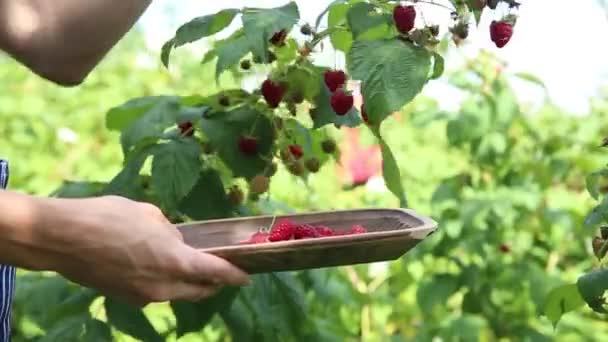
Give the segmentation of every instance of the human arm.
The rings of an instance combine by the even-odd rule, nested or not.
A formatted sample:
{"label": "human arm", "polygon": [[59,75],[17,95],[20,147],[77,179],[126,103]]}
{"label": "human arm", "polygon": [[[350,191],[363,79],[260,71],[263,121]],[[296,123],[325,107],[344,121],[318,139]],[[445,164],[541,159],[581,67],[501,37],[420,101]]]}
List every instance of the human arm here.
{"label": "human arm", "polygon": [[106,295],[111,295],[137,305],[178,299],[195,300],[210,296],[222,285],[245,285],[249,276],[223,259],[200,252],[184,244],[178,230],[168,222],[159,209],[152,205],[114,196],[80,199],[63,199],[35,197],[8,191],[0,191],[0,264],[9,264],[35,271],[54,271],[79,284],[98,289]]}
{"label": "human arm", "polygon": [[38,75],[63,86],[73,86],[81,84],[88,75],[111,49],[131,28],[153,0],[0,0],[0,49],[5,51]]}

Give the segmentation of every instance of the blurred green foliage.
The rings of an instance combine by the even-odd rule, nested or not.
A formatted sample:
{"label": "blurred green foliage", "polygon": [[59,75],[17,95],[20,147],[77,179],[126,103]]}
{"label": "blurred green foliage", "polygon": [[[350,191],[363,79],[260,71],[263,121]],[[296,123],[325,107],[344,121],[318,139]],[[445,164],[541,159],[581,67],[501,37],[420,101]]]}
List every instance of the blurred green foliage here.
{"label": "blurred green foliage", "polygon": [[[518,103],[510,86],[510,75],[496,72],[498,61],[484,53],[469,63],[469,69],[449,73],[443,78],[466,94],[460,109],[454,112],[441,111],[438,100],[420,97],[383,124],[383,135],[395,154],[411,207],[440,221],[440,231],[403,258],[389,263],[255,276],[254,285],[237,292],[228,288],[217,298],[197,304],[176,303],[148,305],[145,315],[97,296],[93,291],[80,288],[53,275],[20,272],[14,314],[14,341],[73,341],[134,340],[123,332],[153,340],[179,341],[221,340],[250,341],[430,341],[437,336],[446,341],[584,341],[608,339],[608,326],[587,308],[564,316],[555,329],[543,314],[546,296],[553,287],[574,282],[579,274],[597,265],[590,247],[591,231],[583,228],[583,220],[594,202],[585,191],[585,176],[606,162],[598,146],[608,129],[606,98],[595,99],[592,113],[583,117],[571,117],[549,104],[534,112]],[[165,94],[206,95],[216,92],[214,67],[183,54],[172,56],[173,73],[162,70],[156,54],[148,51],[135,33],[117,47],[81,88],[61,89],[36,78],[7,58],[0,59],[0,106],[4,121],[0,128],[3,139],[1,154],[12,161],[11,189],[47,196],[66,180],[109,181],[121,168],[122,154],[117,134],[105,129],[105,111],[134,97]],[[282,170],[271,182],[270,200],[262,199],[262,211],[275,212],[287,208],[298,211],[395,206],[398,202],[387,190],[364,187],[344,192],[331,162],[306,183]],[[370,131],[362,129],[364,141],[372,142]],[[228,86],[234,84],[228,77],[221,84]]]}

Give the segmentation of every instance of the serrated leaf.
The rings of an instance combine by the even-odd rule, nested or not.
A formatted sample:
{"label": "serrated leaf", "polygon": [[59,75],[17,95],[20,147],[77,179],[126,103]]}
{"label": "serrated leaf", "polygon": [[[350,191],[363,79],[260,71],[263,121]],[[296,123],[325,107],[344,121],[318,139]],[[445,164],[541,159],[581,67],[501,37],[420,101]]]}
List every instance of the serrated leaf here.
{"label": "serrated leaf", "polygon": [[431,76],[430,79],[436,79],[440,78],[443,74],[445,69],[445,61],[443,57],[439,54],[435,52],[433,54],[433,71]]}
{"label": "serrated leaf", "polygon": [[[201,120],[201,128],[205,135],[217,149],[218,154],[224,162],[232,171],[235,177],[243,177],[250,179],[263,172],[267,165],[267,161],[262,157],[267,157],[270,153],[274,138],[272,124],[266,116],[253,107],[243,106],[235,109],[229,112],[220,112],[214,113],[208,117]],[[258,139],[258,154],[254,156],[245,155],[239,150],[238,145],[239,138],[244,135],[250,135]]]}
{"label": "serrated leaf", "polygon": [[336,28],[339,26],[346,26],[347,22],[347,16],[350,6],[346,4],[337,4],[330,7],[328,17],[328,23],[329,27],[335,28],[330,35],[330,40],[334,48],[339,51],[348,52],[352,46],[353,42],[353,38],[352,33],[344,28]]}
{"label": "serrated leaf", "polygon": [[313,102],[317,96],[319,94],[322,76],[320,71],[314,66],[304,64],[306,67],[301,67],[289,68],[285,77],[285,79],[290,86],[288,90],[287,99],[296,93],[300,93],[307,101]]}
{"label": "serrated leaf", "polygon": [[359,2],[349,7],[346,17],[346,20],[351,31],[354,39],[357,39],[372,29],[380,26],[384,26],[382,29],[389,31],[391,19],[391,16],[385,13],[378,12],[378,7],[372,4],[363,2]]}
{"label": "serrated leaf", "polygon": [[154,328],[142,310],[107,297],[105,300],[104,305],[106,313],[109,323],[117,329],[126,334],[141,341],[158,342],[163,342],[164,340]]}
{"label": "serrated leaf", "polygon": [[198,179],[201,168],[201,163],[200,156],[202,152],[200,143],[195,139],[187,139],[173,140],[157,146],[154,151],[154,157],[152,165],[152,184],[160,198],[162,203],[165,208],[175,208],[184,197],[192,190]]}
{"label": "serrated leaf", "polygon": [[603,177],[608,177],[608,169],[602,169],[604,170],[597,171],[587,175],[586,180],[586,187],[588,192],[594,199],[598,200],[600,195],[600,182]]}
{"label": "serrated leaf", "polygon": [[268,61],[267,53],[272,36],[276,33],[282,30],[290,31],[293,26],[299,21],[300,17],[299,10],[296,2],[292,1],[285,5],[280,7],[266,9],[260,8],[249,8],[245,9],[242,18],[243,27],[250,43],[253,51],[255,55],[261,58],[264,63]]}
{"label": "serrated leaf", "polygon": [[142,189],[138,181],[140,171],[148,157],[152,155],[156,146],[155,144],[134,152],[135,154],[127,161],[123,168],[108,184],[103,191],[103,194],[108,195],[117,195],[136,200],[142,196]]}
{"label": "serrated leaf", "polygon": [[372,130],[378,139],[381,149],[383,163],[382,167],[384,180],[387,187],[398,199],[402,208],[407,208],[407,200],[404,188],[402,182],[399,168],[391,149],[381,136],[379,130]]}
{"label": "serrated leaf", "polygon": [[198,177],[198,181],[187,196],[182,200],[178,210],[187,215],[192,219],[197,220],[206,220],[224,218],[230,216],[232,205],[227,197],[225,188],[222,182],[220,175],[216,170],[211,169],[207,169],[202,171]]}
{"label": "serrated leaf", "polygon": [[590,308],[599,313],[608,313],[604,306],[605,304],[604,295],[608,288],[608,269],[601,269],[584,275],[577,280],[577,287],[582,297]]}
{"label": "serrated leaf", "polygon": [[396,39],[383,39],[381,40],[366,40],[356,41],[348,54],[348,68],[352,78],[362,81],[362,93],[367,112],[371,122],[379,124],[388,116],[394,112],[398,111],[417,96],[421,91],[426,83],[430,68],[430,54],[426,49],[414,46],[413,44]]}
{"label": "serrated leaf", "polygon": [[325,83],[324,78],[320,76],[319,81],[319,88],[320,90],[314,102],[314,108],[311,113],[314,124],[314,128],[317,129],[329,124],[334,124],[339,126],[356,127],[360,125],[362,121],[359,111],[353,106],[350,111],[343,115],[336,114],[331,106],[331,98],[332,94]]}
{"label": "serrated leaf", "polygon": [[448,274],[439,274],[422,282],[418,288],[416,294],[417,302],[423,312],[427,315],[432,315],[435,306],[439,305],[443,306],[448,299],[459,289],[458,280],[455,276]]}
{"label": "serrated leaf", "polygon": [[547,296],[544,305],[544,314],[552,323],[554,327],[555,327],[563,315],[569,312],[577,309],[586,304],[580,294],[576,284],[568,284],[552,289]]}
{"label": "serrated leaf", "polygon": [[74,317],[70,317],[64,320],[59,324],[53,327],[41,338],[36,341],[42,342],[69,341],[79,341],[85,332],[85,324],[89,318],[85,316],[76,316]]}
{"label": "serrated leaf", "polygon": [[106,129],[117,131],[121,131],[126,127],[155,107],[163,104],[163,103],[176,101],[179,99],[174,96],[151,96],[147,97],[143,97],[132,99],[121,105],[110,109],[106,114]]}
{"label": "serrated leaf", "polygon": [[207,325],[214,315],[222,310],[229,308],[238,293],[239,289],[234,287],[224,287],[216,295],[197,302],[176,301],[169,303],[177,321],[177,337],[180,338],[184,335],[193,332],[197,332],[201,330]]}
{"label": "serrated leaf", "polygon": [[121,135],[121,143],[123,148],[123,152],[126,156],[131,149],[141,141],[151,138],[151,139],[160,138],[163,132],[168,128],[175,125],[180,106],[178,98],[169,98],[156,104],[127,126],[123,131]]}
{"label": "serrated leaf", "polygon": [[111,341],[113,338],[111,330],[109,326],[105,323],[99,320],[95,319],[89,319],[85,324],[85,331],[83,336],[82,341]]}
{"label": "serrated leaf", "polygon": [[177,47],[196,41],[202,38],[210,36],[219,32],[231,24],[236,15],[240,12],[238,9],[225,9],[213,14],[195,18],[179,27],[176,32],[174,39],[174,46]]}
{"label": "serrated leaf", "polygon": [[53,326],[69,317],[83,314],[83,312],[88,312],[90,305],[99,295],[96,291],[84,288],[85,289],[79,289],[68,297],[55,305],[47,311],[46,316],[45,323],[50,326]]}
{"label": "serrated leaf", "polygon": [[220,315],[229,331],[233,341],[253,341],[253,334],[254,336],[252,313],[242,302],[241,295],[232,302],[232,305],[228,308],[224,308],[220,310]]}
{"label": "serrated leaf", "polygon": [[216,66],[216,80],[225,71],[229,69],[236,64],[240,62],[240,60],[250,52],[252,48],[251,42],[243,30],[239,30],[230,37],[225,40],[218,43],[215,51],[217,55],[218,59]]}

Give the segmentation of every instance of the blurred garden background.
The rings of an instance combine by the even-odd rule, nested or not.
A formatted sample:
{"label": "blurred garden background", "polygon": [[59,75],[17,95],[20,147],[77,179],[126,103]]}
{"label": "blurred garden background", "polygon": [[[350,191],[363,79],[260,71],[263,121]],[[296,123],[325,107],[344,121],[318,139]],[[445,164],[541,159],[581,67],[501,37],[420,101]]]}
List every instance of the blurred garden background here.
{"label": "blurred garden background", "polygon": [[[547,293],[558,285],[575,282],[581,274],[598,265],[591,246],[592,231],[582,223],[596,202],[586,191],[585,177],[608,162],[608,154],[599,146],[608,132],[608,47],[600,41],[601,32],[608,32],[608,23],[602,0],[572,2],[540,0],[522,2],[517,29],[509,46],[499,52],[488,43],[485,25],[493,18],[484,16],[479,31],[473,30],[469,41],[459,48],[447,43],[446,73],[399,113],[384,124],[384,134],[396,157],[411,208],[440,222],[440,231],[398,261],[368,265],[255,276],[255,284],[239,294],[229,308],[210,302],[181,309],[185,319],[177,325],[175,305],[155,304],[144,308],[145,317],[128,311],[114,327],[90,325],[85,336],[81,330],[83,321],[92,317],[103,323],[107,318],[101,298],[54,275],[19,271],[13,321],[14,341],[103,341],[110,337],[119,341],[181,341],[608,341],[606,318],[586,308],[565,315],[556,327],[543,315]],[[134,30],[122,40],[80,88],[60,88],[38,78],[6,56],[0,56],[1,156],[11,161],[10,189],[47,197],[67,181],[107,182],[123,167],[119,135],[106,129],[105,112],[132,98],[158,94],[207,95],[232,86],[260,82],[257,76],[241,79],[237,73],[226,74],[216,84],[213,62],[200,64],[208,42],[196,43],[173,55],[169,71],[159,63],[160,48],[180,24],[194,17],[230,7],[283,5],[286,1],[233,1],[209,2],[156,0]],[[330,162],[305,183],[282,168],[272,181],[269,196],[261,198],[263,212],[299,212],[350,208],[399,206],[377,171],[368,173],[366,184],[351,189],[353,170]],[[368,129],[335,130],[340,146],[347,151],[373,149],[375,141]],[[330,1],[301,1],[301,17],[311,21]],[[328,66],[343,65],[342,57],[327,48],[317,59]],[[344,154],[342,161],[347,165],[353,154]]]}

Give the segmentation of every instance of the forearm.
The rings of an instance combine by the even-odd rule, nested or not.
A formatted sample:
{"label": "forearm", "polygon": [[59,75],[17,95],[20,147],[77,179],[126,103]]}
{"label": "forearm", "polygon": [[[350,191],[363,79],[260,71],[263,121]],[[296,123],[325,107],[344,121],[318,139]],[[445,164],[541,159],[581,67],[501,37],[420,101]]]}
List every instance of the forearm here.
{"label": "forearm", "polygon": [[54,82],[64,85],[78,85],[107,53],[130,29],[150,4],[152,0],[0,0],[0,47],[38,74]]}

